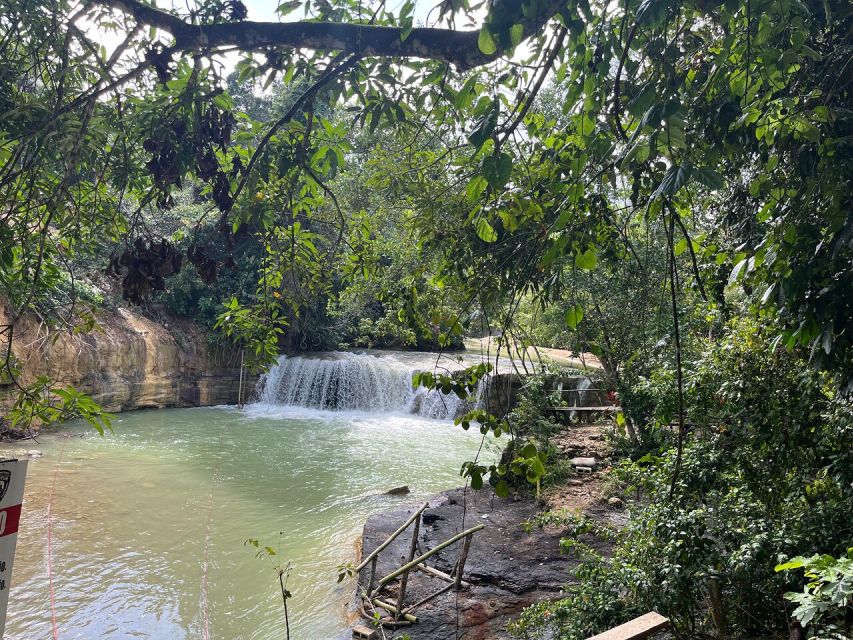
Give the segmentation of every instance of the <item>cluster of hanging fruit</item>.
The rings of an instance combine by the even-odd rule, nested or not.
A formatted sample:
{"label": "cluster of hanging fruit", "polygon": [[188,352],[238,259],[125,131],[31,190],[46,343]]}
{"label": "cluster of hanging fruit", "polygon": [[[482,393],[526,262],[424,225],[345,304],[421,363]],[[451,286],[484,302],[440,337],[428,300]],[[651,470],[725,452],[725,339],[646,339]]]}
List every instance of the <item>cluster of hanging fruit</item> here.
{"label": "cluster of hanging fruit", "polygon": [[[208,105],[196,104],[194,124],[191,130],[184,119],[176,116],[143,142],[143,149],[151,155],[146,167],[153,177],[157,208],[168,209],[175,205],[171,190],[182,188],[183,177],[192,171],[210,187],[210,197],[225,216],[234,203],[230,185],[243,174],[244,167],[239,157],[235,156],[228,171],[224,170],[217,152],[224,154],[230,144],[236,120],[231,112]],[[147,299],[151,292],[165,290],[165,278],[180,271],[184,257],[171,243],[164,239],[140,239],[113,256],[105,273],[122,278],[123,298],[138,304]],[[193,245],[186,251],[186,259],[195,266],[202,280],[209,285],[217,279],[218,262],[197,245]],[[226,246],[230,249],[233,242],[229,225],[223,224]],[[225,266],[234,266],[233,257],[229,257]]]}
{"label": "cluster of hanging fruit", "polygon": [[175,205],[170,191],[174,187],[181,189],[183,176],[192,169],[200,179],[210,185],[212,198],[221,211],[228,211],[234,203],[231,193],[231,181],[241,174],[244,166],[237,156],[227,172],[222,167],[217,151],[225,153],[230,143],[236,119],[230,111],[221,110],[211,106],[197,105],[196,125],[190,131],[185,121],[179,117],[173,118],[166,127],[143,141],[143,149],[151,155],[146,167],[153,177],[154,187],[159,194],[156,203],[159,208],[168,209]]}
{"label": "cluster of hanging fruit", "polygon": [[198,246],[192,244],[187,251],[187,258],[195,267],[200,277],[204,283],[209,284],[213,283],[216,279],[218,269],[216,260],[210,257]]}
{"label": "cluster of hanging fruit", "polygon": [[122,277],[123,298],[140,305],[154,291],[165,289],[165,278],[180,271],[184,257],[165,238],[158,241],[137,238],[133,244],[120,253],[113,254],[106,270],[107,275]]}
{"label": "cluster of hanging fruit", "polygon": [[[105,271],[106,275],[121,278],[122,293],[125,299],[136,304],[141,304],[148,299],[152,292],[166,290],[165,278],[180,273],[185,257],[166,239],[149,239],[137,238],[132,245],[126,247],[123,251],[113,254]],[[217,261],[208,255],[202,247],[192,244],[186,252],[186,259],[193,264],[204,282],[210,284],[216,280],[219,268]],[[233,256],[229,255],[222,266],[236,268]]]}

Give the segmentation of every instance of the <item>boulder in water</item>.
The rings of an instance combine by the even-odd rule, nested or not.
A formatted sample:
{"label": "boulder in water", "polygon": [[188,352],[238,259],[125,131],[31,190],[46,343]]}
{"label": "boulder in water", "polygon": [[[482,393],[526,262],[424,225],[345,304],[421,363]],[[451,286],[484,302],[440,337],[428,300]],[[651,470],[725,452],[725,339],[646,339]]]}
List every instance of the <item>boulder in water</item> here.
{"label": "boulder in water", "polygon": [[402,486],[396,487],[391,489],[386,492],[387,495],[407,495],[411,492],[407,484]]}
{"label": "boulder in water", "polygon": [[28,450],[27,455],[31,458],[39,458],[44,456],[43,452],[39,450],[33,449],[32,450]]}

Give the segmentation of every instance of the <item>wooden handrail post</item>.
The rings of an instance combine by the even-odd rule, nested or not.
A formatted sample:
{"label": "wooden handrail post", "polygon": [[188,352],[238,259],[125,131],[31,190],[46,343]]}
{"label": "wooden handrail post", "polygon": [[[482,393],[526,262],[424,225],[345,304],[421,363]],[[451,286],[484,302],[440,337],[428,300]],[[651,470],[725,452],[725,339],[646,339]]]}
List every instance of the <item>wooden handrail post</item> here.
{"label": "wooden handrail post", "polygon": [[243,408],[242,392],[243,388],[244,359],[244,349],[241,349],[241,357],[239,377],[238,396],[238,409],[242,410]]}
{"label": "wooden handrail post", "polygon": [[[401,577],[397,601],[396,608],[394,615],[396,621],[403,610],[403,602],[408,580],[409,572],[408,570],[403,573]],[[411,562],[415,555],[417,547],[421,518],[417,518],[414,523],[413,531],[407,563]]]}
{"label": "wooden handrail post", "polygon": [[462,578],[464,572],[464,568],[472,539],[474,534],[472,533],[465,537],[461,551],[457,563],[457,567],[454,582],[454,590],[458,592],[461,588]]}
{"label": "wooden handrail post", "polygon": [[378,555],[374,555],[372,559],[367,589],[366,590],[368,597],[370,596],[375,578],[376,567],[378,558]]}

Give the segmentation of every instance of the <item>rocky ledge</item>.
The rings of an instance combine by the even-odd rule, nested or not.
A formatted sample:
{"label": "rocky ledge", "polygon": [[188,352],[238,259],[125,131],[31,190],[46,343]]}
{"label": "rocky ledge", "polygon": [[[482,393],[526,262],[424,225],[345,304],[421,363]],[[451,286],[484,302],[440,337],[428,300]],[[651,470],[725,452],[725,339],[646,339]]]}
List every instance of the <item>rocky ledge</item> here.
{"label": "rocky ledge", "polygon": [[[423,553],[470,527],[482,523],[486,527],[474,535],[465,567],[464,580],[471,585],[458,592],[450,590],[414,611],[417,623],[394,630],[385,629],[386,638],[402,638],[404,634],[415,640],[465,639],[469,640],[507,638],[505,626],[527,606],[538,600],[559,598],[576,562],[560,552],[561,530],[545,528],[525,533],[521,525],[541,509],[530,496],[518,496],[502,499],[489,490],[478,491],[455,489],[432,498],[423,514],[418,543],[418,553]],[[380,545],[416,511],[419,504],[407,508],[372,516],[364,527],[362,548],[365,556]],[[376,571],[380,578],[400,567],[408,555],[411,542],[411,527],[380,553]],[[420,571],[412,571],[409,578],[404,607],[419,601],[448,583]],[[461,550],[461,541],[442,550],[427,561],[429,566],[447,574],[451,572]],[[380,594],[385,602],[396,602],[398,582],[394,582]],[[368,569],[359,575],[359,593],[367,586]],[[369,622],[361,621],[359,625],[370,628]]]}
{"label": "rocky ledge", "polygon": [[[240,353],[232,349],[211,349],[199,329],[192,322],[173,320],[156,322],[128,309],[121,308],[114,310],[100,309],[97,314],[98,329],[87,333],[61,332],[52,334],[36,317],[24,315],[16,324],[12,346],[14,361],[22,371],[21,384],[29,384],[44,375],[58,386],[70,385],[89,395],[107,411],[115,412],[135,409],[230,404],[237,403],[240,374]],[[17,396],[17,388],[0,381],[0,413],[11,405]],[[0,325],[8,324],[12,314],[0,301]],[[254,380],[244,379],[244,391],[252,388]]]}

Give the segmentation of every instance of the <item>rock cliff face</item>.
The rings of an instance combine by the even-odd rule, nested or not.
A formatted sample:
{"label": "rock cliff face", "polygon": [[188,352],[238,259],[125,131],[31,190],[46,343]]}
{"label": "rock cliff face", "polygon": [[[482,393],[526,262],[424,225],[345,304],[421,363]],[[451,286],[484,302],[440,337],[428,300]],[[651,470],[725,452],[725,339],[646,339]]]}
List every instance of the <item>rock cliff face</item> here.
{"label": "rock cliff face", "polygon": [[[90,332],[73,335],[67,332],[49,334],[35,318],[21,318],[15,327],[12,349],[25,385],[43,374],[60,386],[70,385],[90,395],[107,410],[113,412],[133,409],[232,404],[238,401],[240,352],[215,352],[209,348],[199,330],[191,323],[158,323],[125,309],[114,311],[100,310],[97,316],[99,327]],[[14,399],[16,390],[8,385],[0,390],[0,406],[8,407]],[[8,314],[5,309],[0,309],[0,325],[7,323]],[[244,380],[244,394],[253,382]]]}

